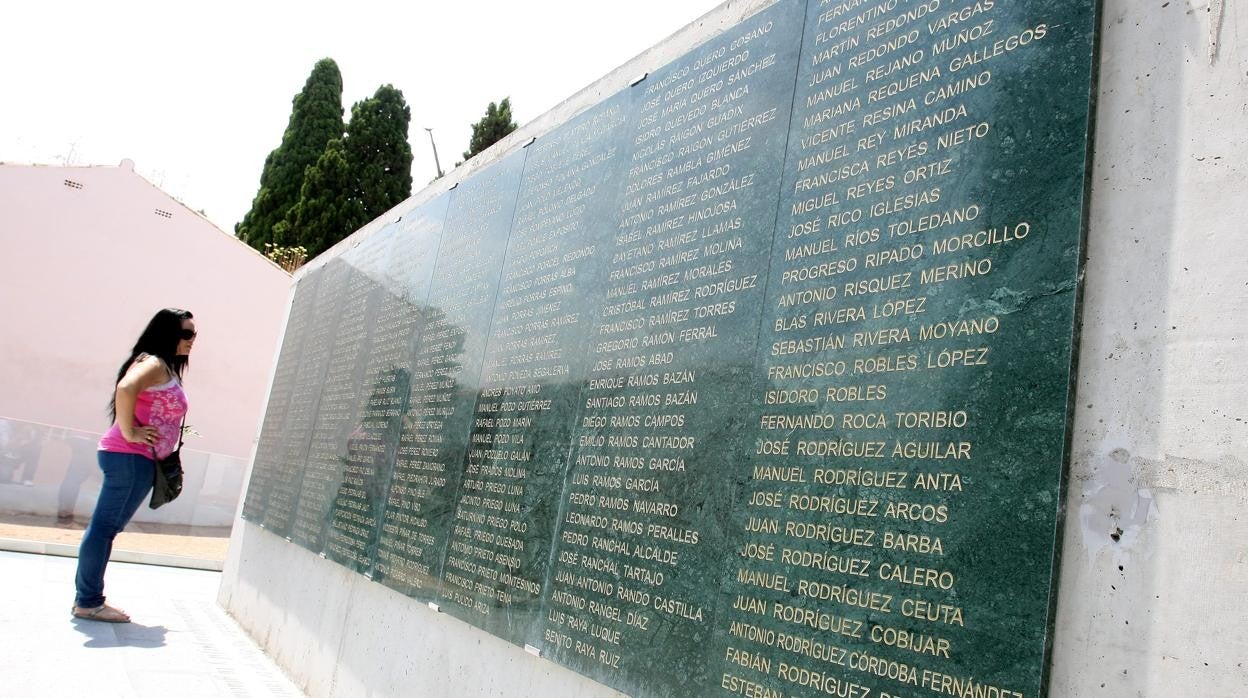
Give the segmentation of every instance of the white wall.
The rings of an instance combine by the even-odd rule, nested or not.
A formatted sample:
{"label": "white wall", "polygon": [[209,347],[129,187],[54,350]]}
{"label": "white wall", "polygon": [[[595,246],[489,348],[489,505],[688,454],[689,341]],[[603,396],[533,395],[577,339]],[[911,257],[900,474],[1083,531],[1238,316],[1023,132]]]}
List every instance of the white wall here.
{"label": "white wall", "polygon": [[[1051,696],[1139,696],[1230,697],[1248,693],[1248,434],[1248,369],[1241,355],[1248,336],[1248,250],[1240,221],[1248,210],[1248,9],[1226,2],[1216,62],[1209,64],[1210,13],[1206,4],[1106,0],[1078,392],[1051,683]],[[399,595],[240,520],[231,543],[219,600],[312,695],[525,695],[595,696],[615,693]],[[515,136],[526,139],[620,87],[623,80],[664,62],[750,8],[728,2],[650,54],[644,54]],[[454,173],[438,186],[447,187],[464,174]]]}
{"label": "white wall", "polygon": [[1090,229],[1088,241],[1078,393],[1052,677],[1052,696],[1228,696],[1248,695],[1248,361],[1248,241],[1243,230],[1248,201],[1248,5],[1226,1],[1218,54],[1210,66],[1210,3],[1109,1],[1105,3]]}
{"label": "white wall", "polygon": [[[8,472],[0,461],[0,510],[43,515],[76,509],[85,520],[100,484],[93,443],[110,426],[105,410],[121,363],[153,313],[165,306],[183,307],[195,313],[199,334],[185,381],[191,404],[188,422],[200,435],[187,441],[188,487],[207,486],[185,492],[186,500],[158,513],[144,509],[139,520],[230,526],[267,390],[267,379],[289,297],[290,276],[233,236],[222,231],[133,172],[133,164],[126,160],[120,167],[61,167],[0,164],[0,428],[0,447],[8,450],[10,435],[38,436],[37,462],[32,472]],[[10,476],[32,481],[29,487],[9,484]]]}

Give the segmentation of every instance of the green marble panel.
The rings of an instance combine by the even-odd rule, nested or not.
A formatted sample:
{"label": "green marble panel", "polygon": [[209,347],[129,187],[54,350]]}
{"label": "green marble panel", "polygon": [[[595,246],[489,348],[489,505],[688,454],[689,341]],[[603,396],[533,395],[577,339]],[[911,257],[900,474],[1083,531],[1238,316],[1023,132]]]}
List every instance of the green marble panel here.
{"label": "green marble panel", "polygon": [[[371,576],[398,590],[410,593],[428,577],[422,570],[435,563],[441,547],[429,544],[419,527],[422,500],[412,485],[428,475],[424,460],[417,451],[426,445],[413,440],[420,434],[421,420],[411,409],[421,394],[414,382],[416,346],[421,335],[436,312],[430,304],[429,294],[451,194],[444,193],[418,207],[402,214],[382,286],[386,289],[387,299],[397,316],[390,324],[410,325],[411,333],[407,350],[387,351],[392,358],[385,361],[386,370],[393,369],[395,390],[378,397],[399,411],[398,433],[393,445],[393,455],[385,454],[391,465],[385,484],[386,502],[379,515],[375,551],[369,555],[372,561]],[[388,431],[383,443],[390,449],[389,430],[395,428],[392,419],[383,419],[376,426]]]}
{"label": "green marble panel", "polygon": [[337,425],[334,442],[339,466],[336,488],[326,522],[325,554],[332,559],[365,574],[371,569],[386,494],[398,446],[401,427],[409,403],[410,383],[410,358],[421,315],[405,297],[398,277],[410,273],[406,260],[424,251],[408,245],[398,220],[373,233],[342,254],[342,260],[354,269],[353,283],[361,285],[369,293],[362,318],[367,336],[357,356],[345,358],[359,367],[350,388],[351,420]]}
{"label": "green marble panel", "polygon": [[465,180],[450,194],[426,302],[422,303],[422,326],[406,365],[410,366],[410,391],[388,497],[373,577],[420,600],[433,601],[441,593],[439,572],[456,501],[487,334],[524,156],[520,151]]}
{"label": "green marble panel", "polygon": [[532,642],[546,657],[633,695],[701,695],[714,688],[716,664],[707,661],[721,560],[731,545],[724,526],[732,503],[727,473],[738,454],[737,434],[749,427],[746,408],[785,146],[804,5],[785,1],[750,18],[653,73],[629,91],[634,106],[624,156],[629,165],[610,205],[612,236],[597,259],[608,279],[595,296],[588,372],[572,431],[572,455],[548,581],[540,635]]}
{"label": "green marble panel", "polygon": [[273,481],[267,501],[262,524],[266,530],[289,539],[297,533],[306,538],[305,529],[312,517],[304,517],[302,526],[296,526],[305,469],[315,425],[322,384],[330,362],[341,287],[345,284],[345,267],[340,263],[333,261],[312,272],[320,277],[308,320],[303,350],[300,355],[285,423],[286,435],[276,456]]}
{"label": "green marble panel", "polygon": [[1043,696],[1065,459],[1085,180],[1095,10],[1092,2],[971,3],[810,3],[753,389],[753,449],[733,467],[735,543],[724,570],[716,650],[724,692],[788,695],[962,695]]}
{"label": "green marble panel", "polygon": [[[383,531],[397,532],[404,509],[398,505],[385,509],[397,463],[405,478],[408,472],[402,437],[412,399],[413,357],[417,340],[429,320],[428,294],[450,195],[442,195],[411,210],[402,211],[398,219],[344,254],[343,259],[369,277],[373,284],[371,305],[377,312],[370,320],[369,345],[358,359],[363,365],[357,423],[345,438],[344,475],[333,502],[326,552],[329,558],[369,575],[375,574],[374,564],[381,564],[383,578],[391,564],[405,559],[395,548],[395,536],[386,534],[382,548]],[[384,555],[385,562],[378,563],[379,552]]]}
{"label": "green marble panel", "polygon": [[291,530],[291,541],[318,554],[325,549],[328,523],[334,516],[333,508],[340,489],[346,482],[351,431],[358,424],[366,355],[377,309],[373,292],[375,285],[367,274],[350,262],[344,254],[326,265],[330,273],[338,275],[337,291],[332,304],[334,309],[328,363],[318,387],[315,416],[307,455],[303,462],[299,495]]}
{"label": "green marble panel", "polygon": [[463,481],[454,514],[443,574],[464,617],[477,626],[519,645],[531,639],[539,619],[542,589],[551,558],[550,545],[564,487],[569,444],[581,391],[589,367],[587,352],[598,298],[606,283],[607,266],[600,262],[616,230],[609,214],[623,169],[630,99],[625,94],[595,107],[527,146],[525,166],[485,354],[481,385],[473,415]]}
{"label": "green marble panel", "polygon": [[305,347],[307,326],[316,299],[319,274],[312,273],[305,276],[295,285],[282,344],[277,361],[242,511],[243,519],[263,524],[269,498],[289,433],[286,428],[290,412],[290,406],[300,359]]}

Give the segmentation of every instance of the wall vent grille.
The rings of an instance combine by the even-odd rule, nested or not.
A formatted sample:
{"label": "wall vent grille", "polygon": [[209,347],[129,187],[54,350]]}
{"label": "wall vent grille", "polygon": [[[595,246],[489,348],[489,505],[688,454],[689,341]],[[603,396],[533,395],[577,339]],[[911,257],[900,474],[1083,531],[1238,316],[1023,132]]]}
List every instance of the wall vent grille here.
{"label": "wall vent grille", "polygon": [[72,180],[68,179],[64,179],[63,182],[64,186],[72,189],[79,190],[83,189],[85,187],[82,183]]}
{"label": "wall vent grille", "polygon": [[161,209],[155,209],[155,214],[162,217],[167,219],[171,219],[173,214],[171,212]]}

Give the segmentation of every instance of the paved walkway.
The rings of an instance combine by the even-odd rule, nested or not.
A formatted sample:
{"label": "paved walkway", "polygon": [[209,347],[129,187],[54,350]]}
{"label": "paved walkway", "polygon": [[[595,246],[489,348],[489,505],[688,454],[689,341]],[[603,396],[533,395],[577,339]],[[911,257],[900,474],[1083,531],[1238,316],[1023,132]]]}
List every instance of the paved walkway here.
{"label": "paved walkway", "polygon": [[111,562],[106,577],[109,602],[126,610],[135,621],[124,625],[77,620],[70,617],[76,559],[0,551],[0,695],[27,698],[89,696],[93,698],[134,697],[302,696],[297,689],[215,602],[220,575],[216,572]]}

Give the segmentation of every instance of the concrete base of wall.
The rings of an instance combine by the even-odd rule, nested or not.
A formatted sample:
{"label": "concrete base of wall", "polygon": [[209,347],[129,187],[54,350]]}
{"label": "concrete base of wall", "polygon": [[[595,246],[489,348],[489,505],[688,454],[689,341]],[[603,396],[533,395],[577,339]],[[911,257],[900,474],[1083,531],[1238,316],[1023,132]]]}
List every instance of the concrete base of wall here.
{"label": "concrete base of wall", "polygon": [[231,571],[221,586],[219,601],[310,696],[408,695],[412,696],[558,696],[562,698],[605,698],[624,695],[433,609],[311,553],[242,520],[236,527],[226,565]]}

